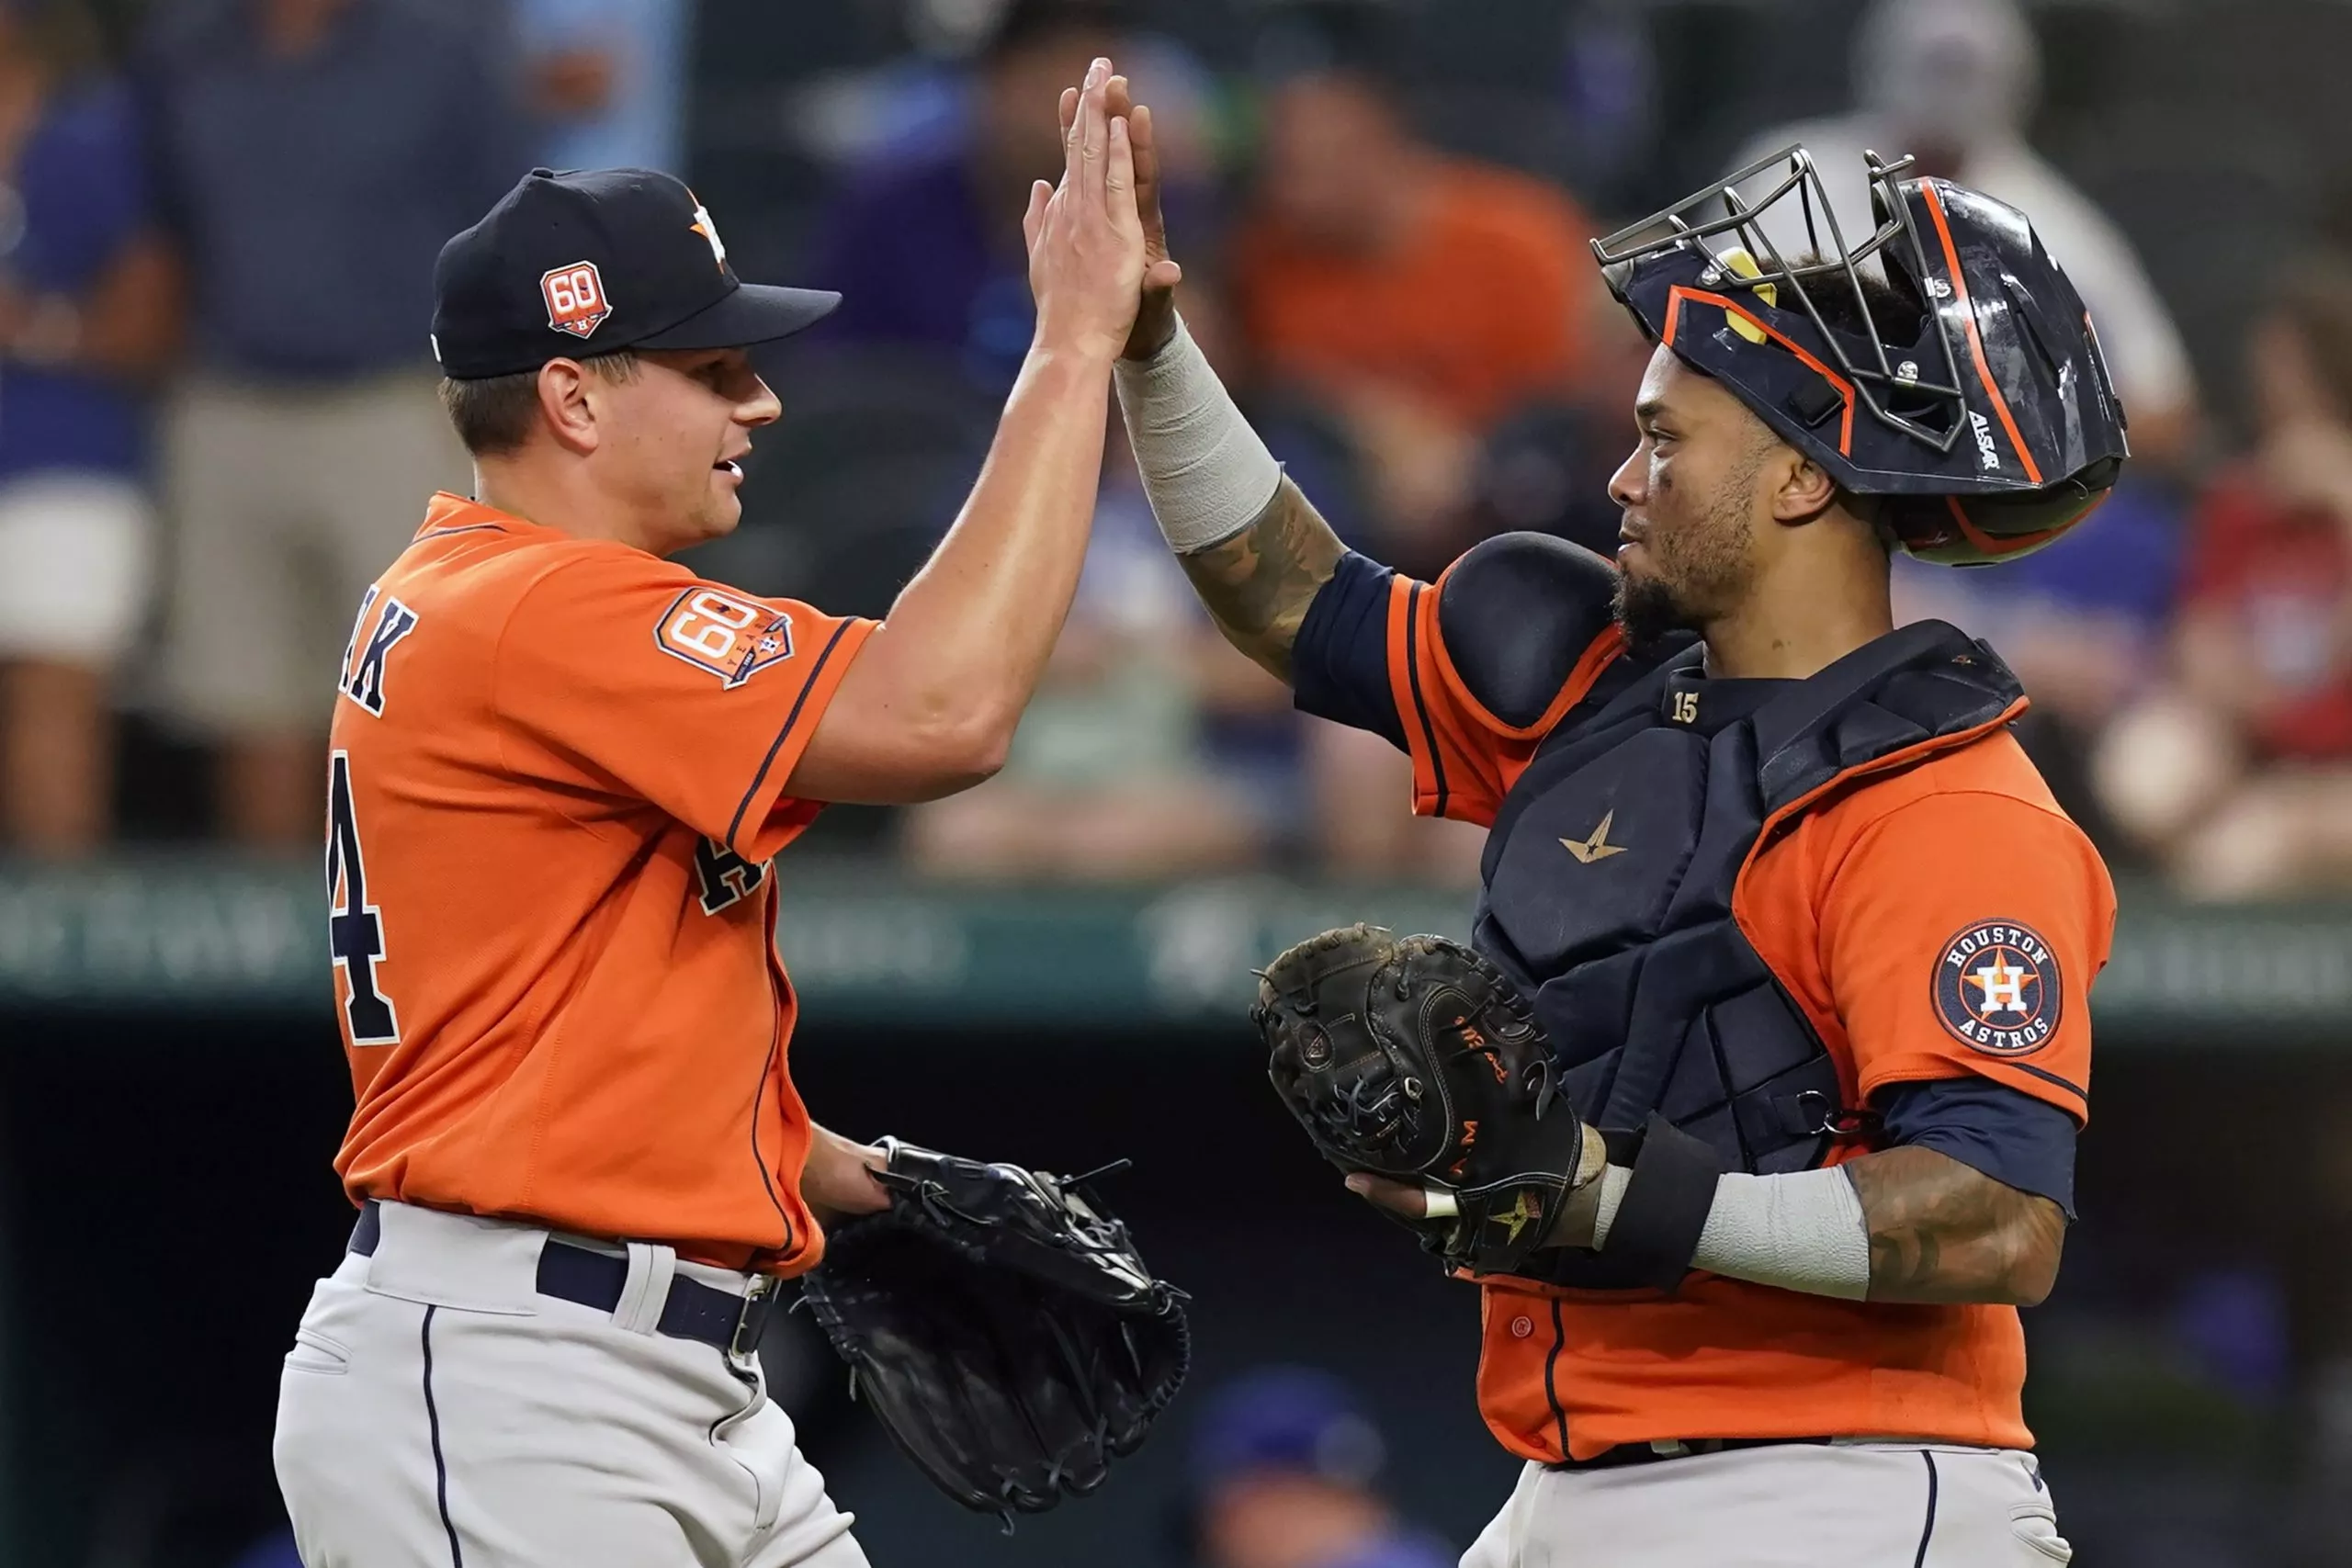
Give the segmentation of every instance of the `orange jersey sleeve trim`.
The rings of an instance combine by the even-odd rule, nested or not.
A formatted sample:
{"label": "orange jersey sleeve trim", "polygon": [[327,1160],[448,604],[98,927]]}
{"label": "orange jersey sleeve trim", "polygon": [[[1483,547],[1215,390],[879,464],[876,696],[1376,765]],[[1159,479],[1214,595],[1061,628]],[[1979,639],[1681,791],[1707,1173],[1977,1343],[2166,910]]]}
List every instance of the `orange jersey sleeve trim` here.
{"label": "orange jersey sleeve trim", "polygon": [[729,848],[755,864],[772,857],[813,821],[815,811],[784,799],[784,788],[808,747],[854,659],[878,623],[863,619],[846,619],[836,626],[817,657],[797,697],[744,794],[725,837]]}
{"label": "orange jersey sleeve trim", "polygon": [[[1419,815],[1441,817],[1453,815],[1457,791],[1465,785],[1477,788],[1471,775],[1479,759],[1444,744],[1431,710],[1425,668],[1432,668],[1425,650],[1434,628],[1435,594],[1430,586],[1398,575],[1392,580],[1386,643],[1389,651],[1392,694],[1406,736],[1413,771],[1413,810]],[[1482,799],[1492,791],[1479,789]]]}
{"label": "orange jersey sleeve trim", "polygon": [[1392,580],[1387,634],[1392,695],[1407,740],[1414,773],[1413,808],[1417,814],[1490,824],[1502,798],[1532,759],[1536,746],[1589,692],[1602,671],[1625,648],[1621,631],[1611,625],[1589,644],[1543,714],[1529,726],[1511,726],[1489,711],[1465,685],[1444,646],[1437,609],[1451,567],[1430,585],[1398,576]]}

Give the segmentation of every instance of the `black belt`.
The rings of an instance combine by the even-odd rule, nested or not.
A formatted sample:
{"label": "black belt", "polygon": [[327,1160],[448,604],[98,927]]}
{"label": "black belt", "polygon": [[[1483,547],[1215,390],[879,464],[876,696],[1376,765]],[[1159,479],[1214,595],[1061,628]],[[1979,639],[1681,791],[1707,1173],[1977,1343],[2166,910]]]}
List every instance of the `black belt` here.
{"label": "black belt", "polygon": [[1549,1463],[1544,1467],[1550,1471],[1574,1472],[1650,1463],[1675,1459],[1730,1450],[1788,1445],[1828,1446],[1837,1439],[1826,1437],[1804,1438],[1680,1439],[1664,1444],[1634,1443],[1616,1445],[1587,1459]]}
{"label": "black belt", "polygon": [[[756,1276],[750,1292],[741,1296],[680,1276],[673,1278],[655,1329],[661,1334],[702,1342],[735,1355],[751,1355],[760,1342],[775,1296],[773,1282]],[[628,1260],[548,1237],[537,1265],[537,1292],[608,1313],[618,1307],[629,1271]],[[372,1200],[366,1202],[347,1246],[348,1252],[373,1257],[382,1237],[379,1204]]]}

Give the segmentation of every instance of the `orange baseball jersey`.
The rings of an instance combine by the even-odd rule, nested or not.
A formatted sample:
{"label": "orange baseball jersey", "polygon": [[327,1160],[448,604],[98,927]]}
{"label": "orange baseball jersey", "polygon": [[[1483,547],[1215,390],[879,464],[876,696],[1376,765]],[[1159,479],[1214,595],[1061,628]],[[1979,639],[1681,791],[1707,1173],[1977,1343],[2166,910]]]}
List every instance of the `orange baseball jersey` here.
{"label": "orange baseball jersey", "polygon": [[786,796],[785,784],[872,624],[735,592],[626,545],[578,537],[442,493],[412,544],[366,594],[342,667],[332,728],[327,874],[336,998],[357,1102],[336,1165],[350,1195],[527,1220],[574,1234],[663,1241],[700,1262],[789,1273],[814,1265],[822,1238],[797,1190],[810,1127],[786,1068],[797,1001],[774,946],[775,854],[813,819],[818,805]]}
{"label": "orange baseball jersey", "polygon": [[[2104,865],[2084,834],[2063,812],[2003,723],[1958,745],[1842,784],[1763,844],[1735,887],[1732,914],[1830,1052],[1849,1106],[1896,1083],[1976,1076],[2086,1119],[2091,1030],[2085,991],[2108,957],[2116,902]],[[1484,1280],[1480,1406],[1495,1436],[1515,1453],[1547,1462],[1650,1439],[1879,1434],[2019,1448],[2031,1446],[2019,1406],[2026,1363],[2018,1314],[2010,1306],[1858,1303],[1695,1273],[1674,1297],[1604,1295],[1518,1280]],[[1436,588],[1396,577],[1389,585],[1386,636],[1390,691],[1413,763],[1415,809],[1487,825],[1545,734],[1625,651],[1613,626],[1593,639],[1541,719],[1522,728],[1503,723],[1465,687],[1445,647]],[[1842,1144],[1832,1161],[1866,1151]]]}

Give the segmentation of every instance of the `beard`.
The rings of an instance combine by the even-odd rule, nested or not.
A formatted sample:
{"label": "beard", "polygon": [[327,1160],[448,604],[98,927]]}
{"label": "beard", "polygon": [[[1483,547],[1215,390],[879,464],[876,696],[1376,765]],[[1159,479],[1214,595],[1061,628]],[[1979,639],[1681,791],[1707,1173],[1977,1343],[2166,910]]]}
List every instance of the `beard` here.
{"label": "beard", "polygon": [[[1663,638],[1683,631],[1703,633],[1708,624],[1742,601],[1754,575],[1752,509],[1754,483],[1765,455],[1760,449],[1736,468],[1695,513],[1678,521],[1653,516],[1645,541],[1657,570],[1646,573],[1621,572],[1611,604],[1612,618],[1635,650],[1651,649]],[[1661,491],[1660,499],[1673,501],[1672,491]]]}
{"label": "beard", "polygon": [[1634,650],[1646,653],[1667,637],[1679,631],[1699,629],[1697,622],[1677,596],[1671,586],[1661,579],[1621,574],[1611,603],[1612,618]]}

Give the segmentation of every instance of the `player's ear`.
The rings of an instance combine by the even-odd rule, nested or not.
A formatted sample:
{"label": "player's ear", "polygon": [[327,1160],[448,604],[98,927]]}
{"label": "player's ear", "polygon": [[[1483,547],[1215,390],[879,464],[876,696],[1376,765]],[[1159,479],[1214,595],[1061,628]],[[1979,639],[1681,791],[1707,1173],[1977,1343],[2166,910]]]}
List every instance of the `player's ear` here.
{"label": "player's ear", "polygon": [[595,450],[598,445],[597,418],[591,389],[598,381],[577,361],[559,357],[544,364],[537,374],[537,389],[540,414],[553,439],[565,449],[583,456]]}
{"label": "player's ear", "polygon": [[1838,499],[1838,486],[1827,471],[1792,446],[1778,442],[1768,470],[1777,479],[1770,500],[1775,522],[1793,525],[1812,521]]}

